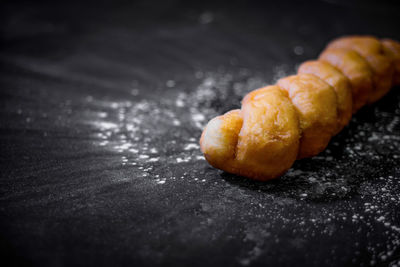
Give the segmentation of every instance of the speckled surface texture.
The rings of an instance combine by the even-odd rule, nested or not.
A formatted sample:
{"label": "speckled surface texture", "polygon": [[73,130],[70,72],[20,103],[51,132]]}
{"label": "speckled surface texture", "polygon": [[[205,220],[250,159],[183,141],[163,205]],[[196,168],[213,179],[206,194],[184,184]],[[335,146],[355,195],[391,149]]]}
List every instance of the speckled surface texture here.
{"label": "speckled surface texture", "polygon": [[241,98],[248,92],[294,72],[299,63],[317,56],[328,41],[343,34],[360,33],[400,39],[398,25],[399,4],[392,3],[332,1],[267,4],[256,1],[219,4],[210,2],[191,4],[178,1],[150,2],[89,2],[85,4],[41,2],[36,4],[9,1],[1,4],[0,91],[0,242],[3,259],[11,261],[10,266],[152,266],[156,265],[189,266],[400,266],[400,88],[394,88],[383,100],[361,110],[352,120],[351,124],[333,139],[325,152],[314,158],[298,161],[283,178],[263,184],[225,173],[209,166],[200,153],[198,143],[201,130],[209,119],[228,110],[239,107]]}

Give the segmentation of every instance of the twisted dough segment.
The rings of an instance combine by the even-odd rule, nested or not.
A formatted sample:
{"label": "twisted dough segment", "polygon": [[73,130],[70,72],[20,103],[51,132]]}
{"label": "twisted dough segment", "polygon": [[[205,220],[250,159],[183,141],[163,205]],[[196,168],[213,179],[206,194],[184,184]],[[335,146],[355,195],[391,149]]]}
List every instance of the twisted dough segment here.
{"label": "twisted dough segment", "polygon": [[332,136],[341,131],[349,122],[353,113],[366,104],[374,102],[386,94],[393,85],[400,85],[400,43],[389,39],[379,40],[370,36],[351,36],[337,39],[331,42],[321,54],[318,60],[304,62],[298,69],[298,74],[280,79],[277,84],[252,91],[245,96],[240,110],[233,110],[211,120],[203,131],[200,141],[201,149],[206,159],[212,166],[228,172],[259,180],[267,180],[277,178],[288,170],[296,159],[315,156],[326,148]]}

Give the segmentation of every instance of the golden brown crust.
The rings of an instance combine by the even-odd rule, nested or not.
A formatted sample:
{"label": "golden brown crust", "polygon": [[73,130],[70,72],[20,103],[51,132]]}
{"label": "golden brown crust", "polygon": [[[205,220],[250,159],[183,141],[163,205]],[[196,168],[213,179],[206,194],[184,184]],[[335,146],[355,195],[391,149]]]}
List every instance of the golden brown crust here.
{"label": "golden brown crust", "polygon": [[350,120],[351,114],[369,102],[375,101],[387,92],[389,84],[400,84],[400,44],[392,40],[385,39],[380,41],[372,37],[351,36],[332,41],[320,56],[318,61],[311,61],[303,63],[298,70],[299,74],[280,79],[278,85],[265,87],[251,92],[244,97],[241,109],[231,111],[210,121],[203,132],[200,141],[201,149],[207,160],[212,166],[228,172],[259,180],[267,180],[277,178],[288,170],[296,159],[313,156],[324,150],[332,136],[342,129]]}
{"label": "golden brown crust", "polygon": [[210,164],[217,168],[223,169],[225,163],[229,163],[235,159],[235,154],[239,133],[242,127],[243,121],[241,113],[241,110],[232,110],[221,116],[216,117],[209,122],[206,128],[203,132],[200,141],[201,149]]}
{"label": "golden brown crust", "polygon": [[298,70],[298,74],[313,74],[317,76],[332,86],[336,93],[337,99],[337,108],[338,118],[337,129],[335,132],[335,134],[341,131],[349,122],[351,118],[352,114],[352,96],[350,84],[348,79],[337,69],[328,63],[326,62],[314,60],[315,61],[308,61],[301,64]]}
{"label": "golden brown crust", "polygon": [[367,62],[356,52],[352,50],[341,48],[330,48],[323,51],[319,58],[321,60],[329,63],[338,69],[349,79],[351,86],[352,90],[353,104],[353,113],[354,113],[367,103],[373,87],[372,78],[372,73],[370,68]]}
{"label": "golden brown crust", "polygon": [[230,172],[260,180],[264,180],[276,178],[287,170],[293,163],[297,157],[299,144],[300,133],[297,115],[295,109],[286,95],[276,86],[270,86],[250,92],[243,100],[241,112],[237,111],[215,118],[208,124],[204,131],[200,142],[202,150],[210,164],[220,169]]}
{"label": "golden brown crust", "polygon": [[367,102],[372,103],[378,100],[389,91],[392,85],[392,79],[394,70],[392,62],[389,57],[385,54],[381,42],[377,38],[369,36],[349,36],[336,39],[327,45],[327,49],[336,48],[341,48],[353,50],[363,57],[368,63],[371,68],[372,72],[373,89]]}
{"label": "golden brown crust", "polygon": [[380,42],[382,43],[383,52],[386,56],[390,58],[393,63],[394,69],[393,79],[392,81],[393,85],[400,85],[400,43],[390,39],[384,39]]}
{"label": "golden brown crust", "polygon": [[296,109],[299,117],[300,127],[302,134],[300,145],[299,153],[297,157],[299,159],[314,156],[323,151],[326,147],[337,128],[337,103],[335,91],[331,86],[313,74],[299,74],[280,79],[277,84],[282,89],[286,91]]}

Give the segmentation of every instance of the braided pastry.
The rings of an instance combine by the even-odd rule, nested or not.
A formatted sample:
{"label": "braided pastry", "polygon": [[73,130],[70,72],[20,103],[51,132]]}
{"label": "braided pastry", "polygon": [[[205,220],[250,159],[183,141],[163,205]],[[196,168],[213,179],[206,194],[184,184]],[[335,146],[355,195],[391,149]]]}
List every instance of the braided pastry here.
{"label": "braided pastry", "polygon": [[258,180],[267,180],[277,178],[286,172],[297,159],[315,156],[326,148],[332,136],[342,130],[349,122],[353,113],[366,104],[375,102],[387,93],[393,85],[400,85],[400,43],[389,39],[379,40],[370,36],[351,36],[337,39],[331,42],[316,60],[303,63],[298,70],[298,74],[280,79],[277,84],[255,90],[247,94],[242,101],[241,109],[233,110],[211,120],[203,131],[200,141],[201,149],[206,159],[212,166],[225,171]]}

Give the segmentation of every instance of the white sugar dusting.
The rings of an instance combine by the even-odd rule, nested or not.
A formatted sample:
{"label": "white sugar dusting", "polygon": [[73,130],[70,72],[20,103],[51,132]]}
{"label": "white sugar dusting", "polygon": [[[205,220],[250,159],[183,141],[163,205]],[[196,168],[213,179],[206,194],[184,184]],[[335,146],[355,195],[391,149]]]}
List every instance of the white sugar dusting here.
{"label": "white sugar dusting", "polygon": [[191,157],[188,156],[188,157],[181,158],[181,157],[176,158],[176,161],[177,163],[188,162],[191,160]]}
{"label": "white sugar dusting", "polygon": [[[146,166],[152,165],[160,167],[160,163],[175,164],[188,164],[196,162],[204,162],[204,157],[201,152],[198,141],[202,130],[205,126],[209,119],[219,114],[221,110],[213,104],[216,99],[224,100],[229,105],[234,103],[238,104],[240,100],[248,91],[266,84],[264,80],[259,78],[247,69],[241,69],[237,76],[240,81],[235,81],[233,74],[222,69],[215,72],[196,71],[193,79],[199,79],[198,85],[188,93],[178,89],[176,94],[168,97],[153,98],[130,101],[113,101],[97,100],[92,96],[88,96],[85,100],[92,105],[100,107],[107,111],[97,112],[88,112],[86,120],[95,130],[93,137],[97,139],[94,143],[103,148],[124,155],[121,159],[121,165],[131,167],[144,172],[146,178],[153,173],[146,170]],[[135,81],[132,85],[131,93],[132,97],[141,96],[139,83]],[[165,82],[165,88],[178,88],[179,82],[174,79],[170,79]],[[164,140],[167,133],[176,133],[176,137],[169,140]]]}
{"label": "white sugar dusting", "polygon": [[200,146],[198,144],[194,143],[190,143],[186,145],[185,144],[184,150],[196,150],[200,148]]}

